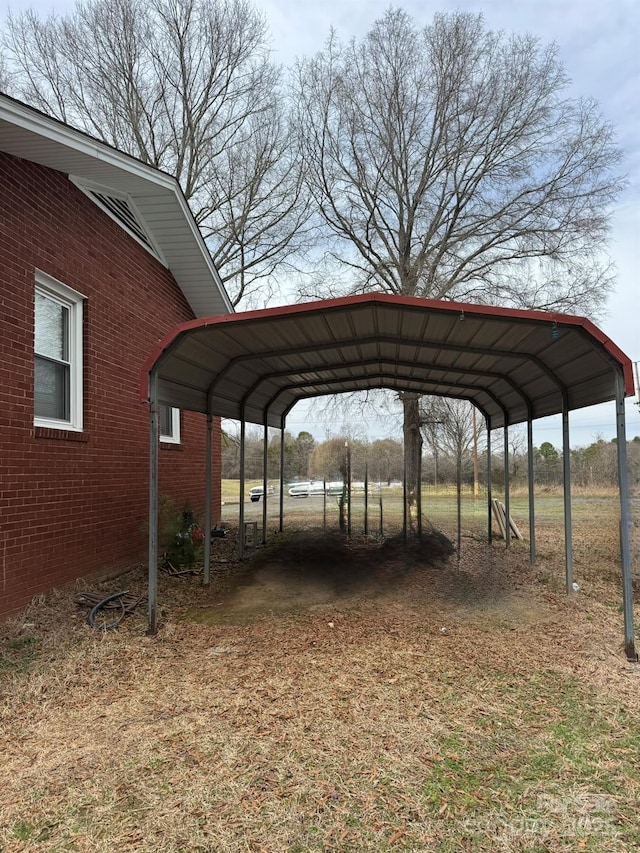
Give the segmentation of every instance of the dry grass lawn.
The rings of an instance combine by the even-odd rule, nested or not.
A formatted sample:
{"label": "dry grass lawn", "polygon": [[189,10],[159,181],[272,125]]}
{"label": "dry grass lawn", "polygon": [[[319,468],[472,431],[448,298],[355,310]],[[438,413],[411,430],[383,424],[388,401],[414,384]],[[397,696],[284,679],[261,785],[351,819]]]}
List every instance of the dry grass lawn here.
{"label": "dry grass lawn", "polygon": [[[157,638],[144,637],[145,612],[129,617],[116,632],[90,630],[73,598],[83,586],[40,599],[19,619],[0,626],[0,851],[89,851],[310,853],[314,851],[493,851],[539,853],[543,851],[634,851],[640,847],[640,666],[627,663],[623,656],[615,513],[607,511],[604,526],[584,525],[576,536],[576,575],[583,589],[571,598],[563,593],[562,543],[554,526],[539,529],[540,563],[531,569],[524,546],[516,543],[509,551],[465,539],[462,557],[443,561],[431,547],[415,549],[307,535],[288,536],[241,568],[229,554],[206,591],[197,577],[161,578],[162,628]],[[143,570],[123,579],[125,589],[144,592]],[[91,589],[117,590],[113,581]]]}

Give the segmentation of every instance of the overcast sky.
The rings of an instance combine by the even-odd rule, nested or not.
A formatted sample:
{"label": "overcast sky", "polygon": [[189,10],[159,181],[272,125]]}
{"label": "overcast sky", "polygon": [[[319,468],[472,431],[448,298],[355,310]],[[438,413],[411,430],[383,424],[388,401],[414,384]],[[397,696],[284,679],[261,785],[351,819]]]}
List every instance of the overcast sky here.
{"label": "overcast sky", "polygon": [[[605,116],[614,126],[625,155],[624,169],[630,183],[615,212],[610,253],[618,268],[617,290],[609,301],[608,316],[598,324],[634,362],[640,359],[640,0],[483,0],[440,0],[434,3],[417,0],[394,4],[381,0],[326,0],[310,3],[293,0],[264,0],[257,4],[266,14],[270,24],[276,57],[287,65],[296,55],[313,53],[322,47],[332,25],[342,39],[362,36],[390,5],[398,5],[410,13],[418,24],[427,24],[435,12],[460,10],[483,14],[488,27],[509,32],[530,32],[544,43],[555,42],[572,82],[572,94],[581,97],[595,97]],[[615,411],[612,403],[571,414],[571,446],[589,444],[599,434],[609,439],[615,435]],[[560,445],[559,418],[537,421],[535,429],[535,444],[548,440]],[[640,410],[630,400],[627,406],[627,432],[629,436],[640,435]],[[292,431],[309,426],[306,419],[297,415],[293,409],[289,421]],[[324,424],[316,422],[315,434],[322,426],[330,430],[336,420]],[[381,436],[386,432],[382,422],[374,431]]]}
{"label": "overcast sky", "polygon": [[[630,182],[615,211],[610,253],[618,269],[617,289],[609,303],[608,316],[598,324],[612,340],[634,361],[640,361],[640,111],[638,104],[640,89],[640,0],[483,0],[440,0],[434,3],[417,0],[394,4],[378,0],[258,0],[254,5],[265,14],[271,31],[275,60],[285,64],[291,64],[297,55],[313,53],[321,48],[332,25],[342,39],[362,36],[390,5],[400,6],[412,15],[418,26],[428,23],[435,12],[459,10],[482,13],[488,26],[508,32],[530,32],[544,43],[555,42],[572,82],[574,96],[595,97],[605,116],[614,126],[625,155],[624,169]],[[587,444],[600,434],[609,439],[615,435],[615,414],[613,404],[571,414],[572,445]],[[0,19],[10,7],[14,12],[33,7],[45,14],[50,11],[64,12],[73,8],[73,3],[60,0],[0,0]],[[558,445],[557,426],[545,420],[536,425],[536,444],[549,440]],[[636,404],[627,405],[627,430],[629,436],[640,435],[640,412]],[[309,422],[294,410],[288,421],[293,432],[309,427]],[[317,438],[324,438],[325,425],[315,416],[313,431]],[[386,429],[382,426],[374,432],[384,434]]]}

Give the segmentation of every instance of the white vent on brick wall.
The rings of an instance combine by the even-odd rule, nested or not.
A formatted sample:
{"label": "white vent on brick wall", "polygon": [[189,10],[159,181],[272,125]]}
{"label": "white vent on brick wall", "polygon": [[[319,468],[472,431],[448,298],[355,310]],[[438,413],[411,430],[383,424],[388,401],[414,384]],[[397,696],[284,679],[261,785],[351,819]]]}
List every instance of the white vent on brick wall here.
{"label": "white vent on brick wall", "polygon": [[84,193],[148,251],[162,263],[166,266],[163,256],[146,227],[143,219],[132,200],[127,194],[70,176],[70,180]]}

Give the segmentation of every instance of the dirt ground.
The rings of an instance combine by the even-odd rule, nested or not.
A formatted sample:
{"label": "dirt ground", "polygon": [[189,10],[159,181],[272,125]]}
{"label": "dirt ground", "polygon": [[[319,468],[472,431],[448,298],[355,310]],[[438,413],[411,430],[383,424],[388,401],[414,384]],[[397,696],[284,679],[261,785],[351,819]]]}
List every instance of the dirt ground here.
{"label": "dirt ground", "polygon": [[[575,541],[578,594],[565,595],[561,543],[554,526],[539,531],[539,560],[532,568],[523,542],[508,549],[465,538],[460,556],[437,533],[405,548],[401,540],[349,540],[315,531],[283,535],[242,564],[235,559],[232,537],[216,545],[212,587],[202,588],[200,576],[160,577],[161,628],[157,637],[146,637],[144,609],[127,618],[117,631],[90,630],[75,599],[82,585],[40,599],[20,618],[0,627],[0,850],[6,853],[29,851],[209,851],[213,853],[305,853],[309,851],[520,852],[633,851],[640,847],[640,728],[637,721],[640,667],[625,661],[614,518],[604,527],[584,526]],[[145,593],[143,568],[121,579],[91,587],[106,594],[118,587]]]}
{"label": "dirt ground", "polygon": [[476,614],[496,614],[503,621],[532,623],[545,616],[544,603],[528,595],[519,582],[511,577],[500,552],[479,543],[467,542],[460,560],[446,537],[435,533],[425,534],[422,543],[405,546],[399,536],[381,543],[355,539],[349,542],[337,534],[324,534],[319,531],[289,535],[282,544],[276,544],[224,579],[214,604],[208,599],[186,610],[185,618],[204,624],[228,623],[245,624],[267,615],[305,613],[315,614],[359,611],[366,607],[402,607],[406,615],[419,613],[446,622],[448,617],[465,617],[467,609]]}

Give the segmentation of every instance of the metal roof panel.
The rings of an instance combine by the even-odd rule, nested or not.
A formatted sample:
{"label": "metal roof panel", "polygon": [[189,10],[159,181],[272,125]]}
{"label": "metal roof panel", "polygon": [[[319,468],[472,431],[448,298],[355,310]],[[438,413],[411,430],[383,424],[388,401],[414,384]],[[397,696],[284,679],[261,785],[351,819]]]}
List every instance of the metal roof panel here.
{"label": "metal roof panel", "polygon": [[[278,427],[283,416],[298,399],[349,390],[382,387],[470,399],[489,417],[492,428],[561,412],[564,392],[571,409],[615,399],[614,370],[622,370],[627,394],[633,393],[630,360],[586,319],[572,316],[373,294],[208,318],[177,327],[158,347],[148,361],[142,383],[144,396],[151,368],[175,383],[182,374],[186,386],[196,377],[204,395],[198,397],[200,407],[209,390],[212,413],[240,419],[244,404],[245,419]],[[185,365],[198,362],[190,372]]]}

